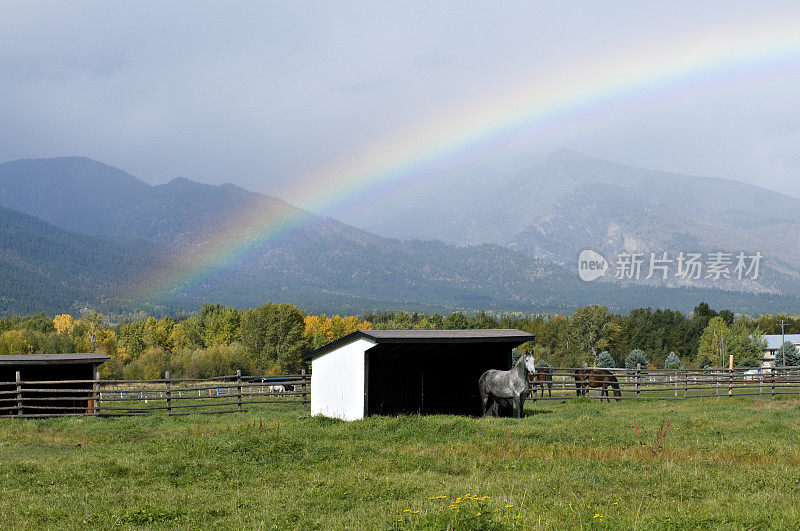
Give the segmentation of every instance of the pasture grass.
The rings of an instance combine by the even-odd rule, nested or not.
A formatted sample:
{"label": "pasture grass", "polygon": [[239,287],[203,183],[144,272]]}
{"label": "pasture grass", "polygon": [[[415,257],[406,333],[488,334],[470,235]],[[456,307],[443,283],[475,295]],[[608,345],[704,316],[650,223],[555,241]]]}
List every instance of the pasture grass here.
{"label": "pasture grass", "polygon": [[[726,528],[799,527],[800,509],[795,502],[800,484],[800,403],[797,399],[734,398],[713,400],[599,402],[583,399],[532,404],[523,420],[433,416],[374,417],[353,423],[311,416],[299,407],[278,405],[239,414],[213,416],[0,420],[0,486],[3,498],[0,523],[4,529],[143,527],[169,528],[368,529],[509,529],[722,527]],[[656,438],[661,421],[670,423],[660,446]]]}

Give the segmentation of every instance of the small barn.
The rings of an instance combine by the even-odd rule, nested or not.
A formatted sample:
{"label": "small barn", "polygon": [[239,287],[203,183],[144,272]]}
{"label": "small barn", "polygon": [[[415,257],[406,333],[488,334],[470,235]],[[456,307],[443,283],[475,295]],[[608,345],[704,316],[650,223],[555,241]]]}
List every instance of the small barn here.
{"label": "small barn", "polygon": [[76,414],[91,412],[94,405],[94,380],[98,365],[110,359],[107,355],[96,353],[73,353],[71,354],[51,354],[5,355],[0,356],[0,415],[46,416],[51,415]]}
{"label": "small barn", "polygon": [[481,374],[488,369],[510,369],[513,348],[533,339],[533,335],[516,329],[489,329],[485,330],[379,330],[357,331],[312,352],[304,358],[311,361],[311,413],[348,420],[360,419],[372,415],[425,414],[448,414],[481,415],[481,408],[478,381]]}

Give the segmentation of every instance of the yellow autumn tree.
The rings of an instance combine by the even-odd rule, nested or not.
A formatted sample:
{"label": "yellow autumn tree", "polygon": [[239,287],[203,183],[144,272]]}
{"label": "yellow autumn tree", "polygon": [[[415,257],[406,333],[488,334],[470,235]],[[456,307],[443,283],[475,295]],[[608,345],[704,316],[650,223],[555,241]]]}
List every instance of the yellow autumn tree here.
{"label": "yellow autumn tree", "polygon": [[20,330],[10,330],[0,334],[0,355],[23,355],[32,353],[33,349],[26,340],[24,336],[24,331]]}
{"label": "yellow autumn tree", "polygon": [[329,317],[325,314],[319,316],[309,315],[304,318],[305,326],[304,336],[308,339],[312,349],[318,348],[332,341],[334,341],[358,330],[371,330],[373,325],[369,322],[361,319],[357,316],[344,316],[336,315]]}
{"label": "yellow autumn tree", "polygon": [[66,333],[70,333],[73,329],[74,325],[74,321],[73,317],[69,314],[61,314],[56,316],[53,320],[54,328],[58,334]]}

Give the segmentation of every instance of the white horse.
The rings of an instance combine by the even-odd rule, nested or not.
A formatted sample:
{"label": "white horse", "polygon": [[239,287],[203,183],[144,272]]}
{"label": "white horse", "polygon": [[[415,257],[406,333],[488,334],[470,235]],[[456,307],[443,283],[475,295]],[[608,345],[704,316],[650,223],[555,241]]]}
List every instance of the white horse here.
{"label": "white horse", "polygon": [[273,393],[285,393],[286,389],[284,385],[271,385],[267,387],[268,392]]}
{"label": "white horse", "polygon": [[524,403],[529,393],[530,386],[528,378],[528,374],[536,375],[535,358],[529,354],[524,354],[510,371],[504,371],[491,369],[483,373],[479,379],[479,390],[481,395],[483,411],[483,416],[487,416],[491,412],[494,416],[499,416],[501,406],[511,403],[517,418],[521,418]]}

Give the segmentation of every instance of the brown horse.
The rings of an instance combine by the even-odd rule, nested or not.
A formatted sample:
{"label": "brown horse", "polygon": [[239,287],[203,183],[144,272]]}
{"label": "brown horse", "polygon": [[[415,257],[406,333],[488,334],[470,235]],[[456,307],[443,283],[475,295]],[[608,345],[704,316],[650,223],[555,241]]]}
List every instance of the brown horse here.
{"label": "brown horse", "polygon": [[535,398],[537,386],[541,386],[541,397],[545,396],[544,395],[546,385],[548,389],[548,396],[552,398],[553,374],[552,369],[544,368],[529,376],[529,380],[532,388],[532,397]]}
{"label": "brown horse", "polygon": [[621,401],[621,393],[618,381],[611,371],[606,369],[590,368],[588,369],[579,369],[575,371],[575,376],[576,392],[578,396],[587,396],[590,388],[602,388],[600,397],[605,396],[610,403],[610,399],[607,387],[612,387],[615,400]]}

